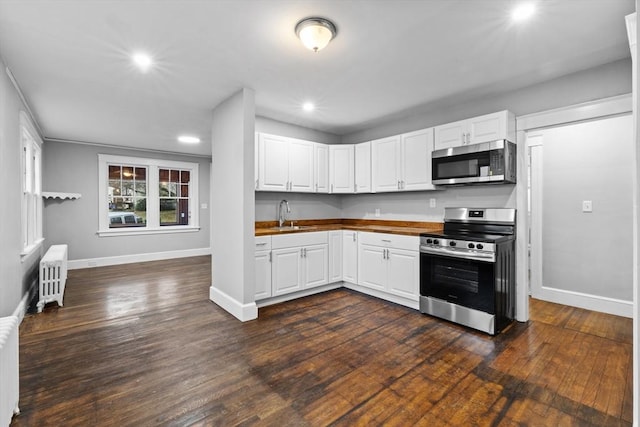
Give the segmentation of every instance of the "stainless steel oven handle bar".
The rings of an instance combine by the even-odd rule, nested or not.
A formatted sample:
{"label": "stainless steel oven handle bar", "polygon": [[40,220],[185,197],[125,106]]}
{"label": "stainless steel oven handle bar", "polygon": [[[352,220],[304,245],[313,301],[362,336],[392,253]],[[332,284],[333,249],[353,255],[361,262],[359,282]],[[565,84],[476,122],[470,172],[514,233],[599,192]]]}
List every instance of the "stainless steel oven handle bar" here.
{"label": "stainless steel oven handle bar", "polygon": [[471,252],[445,248],[440,248],[436,249],[429,247],[424,246],[420,246],[420,252],[428,254],[450,256],[463,259],[470,260],[484,261],[495,262],[495,254],[489,253]]}

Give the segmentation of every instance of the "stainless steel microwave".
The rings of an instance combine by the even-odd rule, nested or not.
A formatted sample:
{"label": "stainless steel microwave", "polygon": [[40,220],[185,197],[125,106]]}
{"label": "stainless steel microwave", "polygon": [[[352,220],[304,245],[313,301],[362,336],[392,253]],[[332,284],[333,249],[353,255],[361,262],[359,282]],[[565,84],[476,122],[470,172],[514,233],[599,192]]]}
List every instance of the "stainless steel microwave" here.
{"label": "stainless steel microwave", "polygon": [[516,183],[516,144],[505,140],[494,141],[432,151],[432,184],[437,185],[452,185],[494,183]]}

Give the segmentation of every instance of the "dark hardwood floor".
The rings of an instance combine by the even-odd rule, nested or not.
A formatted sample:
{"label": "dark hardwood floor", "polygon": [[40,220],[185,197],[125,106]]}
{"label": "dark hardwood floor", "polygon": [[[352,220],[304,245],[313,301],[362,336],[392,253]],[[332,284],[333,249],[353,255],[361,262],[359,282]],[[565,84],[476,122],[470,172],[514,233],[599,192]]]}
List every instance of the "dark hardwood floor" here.
{"label": "dark hardwood floor", "polygon": [[484,425],[581,426],[632,425],[632,320],[531,300],[531,322],[514,325],[503,334],[492,337],[417,313],[413,310],[343,289],[260,309],[258,320],[241,323],[208,300],[210,257],[193,258],[69,271],[64,308],[49,304],[41,314],[26,316],[20,328],[20,415],[13,419],[12,426],[137,426],[165,425],[184,426],[234,425],[315,426],[323,425],[456,426]]}

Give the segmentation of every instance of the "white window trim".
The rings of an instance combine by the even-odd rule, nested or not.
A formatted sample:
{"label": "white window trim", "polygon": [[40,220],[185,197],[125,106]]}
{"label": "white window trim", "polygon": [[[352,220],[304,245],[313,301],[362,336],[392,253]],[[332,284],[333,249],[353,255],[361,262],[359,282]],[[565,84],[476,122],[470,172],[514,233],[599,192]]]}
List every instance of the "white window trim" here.
{"label": "white window trim", "polygon": [[[21,236],[23,249],[20,254],[22,263],[40,249],[44,241],[43,232],[42,169],[42,140],[26,112],[21,111],[19,116],[20,126],[20,143],[21,151],[20,156],[21,210]],[[26,149],[30,162],[35,153],[36,161],[31,166],[31,170],[27,170],[23,156]],[[31,203],[33,211],[28,209]]]}
{"label": "white window trim", "polygon": [[[194,232],[200,231],[199,220],[199,203],[198,199],[199,187],[199,167],[198,163],[112,155],[98,154],[98,169],[99,179],[98,200],[99,227],[97,233],[100,237],[115,236],[125,236]],[[143,227],[119,228],[109,228],[108,213],[108,164],[123,164],[147,168],[147,226]],[[190,191],[190,225],[159,226],[159,213],[157,209],[159,205],[158,172],[159,168],[190,170],[191,174]]]}

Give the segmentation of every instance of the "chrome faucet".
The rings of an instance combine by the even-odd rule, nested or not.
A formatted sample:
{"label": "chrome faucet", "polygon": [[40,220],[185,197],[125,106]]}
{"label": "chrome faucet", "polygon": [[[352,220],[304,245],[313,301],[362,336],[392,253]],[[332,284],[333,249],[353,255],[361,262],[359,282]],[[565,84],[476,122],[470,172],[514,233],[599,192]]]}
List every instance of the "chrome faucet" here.
{"label": "chrome faucet", "polygon": [[[291,213],[290,207],[288,201],[286,200],[281,200],[279,204],[278,213],[279,228],[280,227],[284,226],[283,225],[286,221],[286,213]],[[286,212],[283,211],[283,205],[287,206],[286,207]]]}

